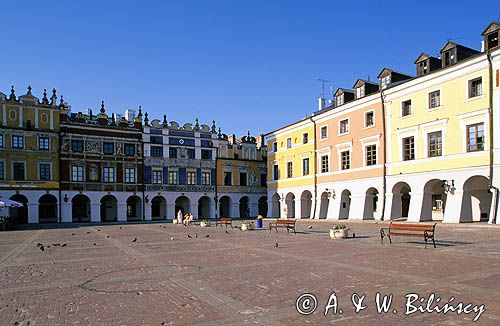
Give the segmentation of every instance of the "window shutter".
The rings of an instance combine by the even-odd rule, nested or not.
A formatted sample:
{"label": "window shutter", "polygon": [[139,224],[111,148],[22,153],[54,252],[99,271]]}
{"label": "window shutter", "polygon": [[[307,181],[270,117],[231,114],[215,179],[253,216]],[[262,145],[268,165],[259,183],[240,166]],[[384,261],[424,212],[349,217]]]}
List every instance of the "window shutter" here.
{"label": "window shutter", "polygon": [[151,178],[151,172],[152,174],[151,166],[144,166],[144,183],[146,184],[150,184],[152,183]]}
{"label": "window shutter", "polygon": [[201,179],[202,175],[201,168],[197,168],[196,171],[196,183],[197,185],[201,185]]}
{"label": "window shutter", "polygon": [[163,184],[168,184],[168,167],[163,167]]}
{"label": "window shutter", "polygon": [[179,185],[186,185],[186,168],[179,168]]}
{"label": "window shutter", "polygon": [[212,185],[216,186],[216,169],[212,169],[211,174],[211,183]]}

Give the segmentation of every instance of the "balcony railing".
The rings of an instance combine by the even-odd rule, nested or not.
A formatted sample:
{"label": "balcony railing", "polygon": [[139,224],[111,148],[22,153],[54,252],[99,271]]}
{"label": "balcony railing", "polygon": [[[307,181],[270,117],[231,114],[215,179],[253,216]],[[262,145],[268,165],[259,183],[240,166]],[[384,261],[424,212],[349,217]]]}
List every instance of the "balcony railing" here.
{"label": "balcony railing", "polygon": [[160,166],[165,166],[186,167],[196,168],[215,169],[215,160],[188,159],[178,158],[153,157],[147,157],[147,155],[144,159],[144,164],[148,166],[153,166],[151,165]]}

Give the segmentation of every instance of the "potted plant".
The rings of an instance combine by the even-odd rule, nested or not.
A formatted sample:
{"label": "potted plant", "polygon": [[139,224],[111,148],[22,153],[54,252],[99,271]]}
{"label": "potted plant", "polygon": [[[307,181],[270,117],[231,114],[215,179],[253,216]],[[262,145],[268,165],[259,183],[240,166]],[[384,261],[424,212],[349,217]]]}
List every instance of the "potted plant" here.
{"label": "potted plant", "polygon": [[341,225],[337,225],[332,229],[330,229],[330,238],[333,239],[343,239],[348,237],[348,230],[349,230],[347,226],[343,224],[339,224]]}
{"label": "potted plant", "polygon": [[177,218],[174,218],[172,221],[173,224],[178,224],[178,222]]}
{"label": "potted plant", "polygon": [[200,222],[200,226],[203,227],[207,227],[211,225],[209,224],[211,224],[209,220],[201,220]]}
{"label": "potted plant", "polygon": [[241,230],[244,231],[253,230],[254,228],[254,223],[252,222],[245,222],[241,224]]}

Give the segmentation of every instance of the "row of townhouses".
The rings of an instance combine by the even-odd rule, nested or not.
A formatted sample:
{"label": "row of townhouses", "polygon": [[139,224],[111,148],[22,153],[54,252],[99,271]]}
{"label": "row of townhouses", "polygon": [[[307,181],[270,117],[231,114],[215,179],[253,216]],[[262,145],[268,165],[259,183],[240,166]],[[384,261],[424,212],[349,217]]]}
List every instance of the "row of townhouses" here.
{"label": "row of townhouses", "polygon": [[91,111],[73,113],[62,97],[58,100],[55,89],[49,99],[45,90],[41,100],[34,96],[29,86],[27,94],[17,97],[13,86],[9,96],[0,92],[0,197],[22,202],[23,207],[12,209],[8,212],[18,223],[95,222],[158,220],[172,219],[179,210],[192,213],[196,218],[233,217],[247,217],[267,214],[266,177],[266,148],[262,144],[263,137],[227,135],[216,129],[215,121],[209,126],[198,122],[181,125],[166,118],[149,120],[140,107],[137,115],[130,111],[126,115],[107,114],[103,101],[97,115]]}
{"label": "row of townhouses", "polygon": [[381,69],[377,82],[359,79],[353,84],[352,89],[340,88],[334,93],[334,98],[326,104],[324,99],[319,98],[319,109],[308,117],[264,135],[268,149],[268,200],[270,204],[270,215],[293,218],[372,220],[406,218],[410,221],[440,220],[451,223],[481,221],[500,223],[498,212],[500,180],[500,52],[499,42],[500,22],[492,22],[482,33],[482,47],[480,51],[449,41],[444,44],[438,58],[422,52],[415,61],[416,77],[386,68]]}

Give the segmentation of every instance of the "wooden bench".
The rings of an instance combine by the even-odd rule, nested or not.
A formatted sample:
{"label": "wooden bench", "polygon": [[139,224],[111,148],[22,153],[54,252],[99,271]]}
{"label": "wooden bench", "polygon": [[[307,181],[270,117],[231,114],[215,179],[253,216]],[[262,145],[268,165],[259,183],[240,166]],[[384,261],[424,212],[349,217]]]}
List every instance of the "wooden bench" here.
{"label": "wooden bench", "polygon": [[228,225],[232,228],[233,228],[232,222],[232,218],[220,218],[215,221],[215,225],[217,228],[217,225],[221,225],[221,228],[224,224],[226,226],[226,230]]}
{"label": "wooden bench", "polygon": [[435,232],[436,223],[432,224],[419,224],[401,223],[397,223],[391,222],[388,228],[381,228],[380,232],[381,236],[381,242],[383,245],[383,240],[386,235],[389,239],[390,243],[392,244],[391,236],[403,236],[412,237],[423,238],[425,242],[425,247],[427,247],[427,243],[428,239],[432,240],[435,249],[436,247],[435,240],[434,236]]}
{"label": "wooden bench", "polygon": [[278,233],[278,228],[286,228],[287,230],[287,235],[289,232],[291,228],[294,232],[295,235],[296,233],[296,228],[295,230],[296,220],[294,219],[278,219],[274,222],[270,222],[269,225],[269,227],[270,233],[273,228],[277,231],[275,232]]}

